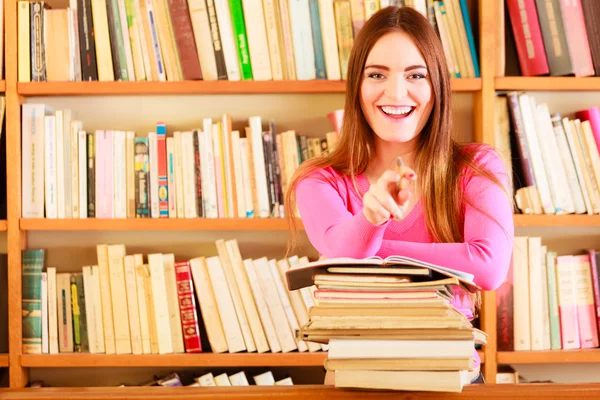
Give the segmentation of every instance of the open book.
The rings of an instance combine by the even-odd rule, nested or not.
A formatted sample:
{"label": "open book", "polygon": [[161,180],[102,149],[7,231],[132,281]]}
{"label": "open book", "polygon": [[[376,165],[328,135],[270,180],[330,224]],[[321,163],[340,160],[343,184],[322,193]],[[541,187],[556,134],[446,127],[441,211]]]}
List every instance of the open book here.
{"label": "open book", "polygon": [[388,274],[393,271],[396,275],[409,275],[420,280],[437,280],[452,277],[456,278],[469,291],[474,292],[481,289],[474,282],[474,275],[407,257],[394,255],[383,259],[379,255],[362,259],[348,258],[334,258],[321,260],[302,265],[296,265],[286,272],[288,290],[295,290],[313,285],[313,275],[321,273],[350,273],[354,271],[365,274]]}

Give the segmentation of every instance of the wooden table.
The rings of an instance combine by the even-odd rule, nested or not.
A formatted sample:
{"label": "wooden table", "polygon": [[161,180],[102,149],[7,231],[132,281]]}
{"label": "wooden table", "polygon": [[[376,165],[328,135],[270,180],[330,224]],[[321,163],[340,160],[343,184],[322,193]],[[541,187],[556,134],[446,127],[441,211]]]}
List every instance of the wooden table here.
{"label": "wooden table", "polygon": [[292,399],[313,400],[380,399],[384,400],[395,399],[409,400],[430,399],[470,400],[491,399],[568,399],[591,398],[600,399],[600,384],[539,384],[499,385],[486,384],[465,387],[462,393],[407,392],[394,392],[360,391],[337,389],[329,386],[307,385],[268,387],[257,386],[224,388],[217,387],[119,387],[12,389],[0,389],[0,400],[55,400],[74,399],[91,400],[108,399],[117,400],[134,399],[185,400],[199,399],[234,400],[281,400]]}

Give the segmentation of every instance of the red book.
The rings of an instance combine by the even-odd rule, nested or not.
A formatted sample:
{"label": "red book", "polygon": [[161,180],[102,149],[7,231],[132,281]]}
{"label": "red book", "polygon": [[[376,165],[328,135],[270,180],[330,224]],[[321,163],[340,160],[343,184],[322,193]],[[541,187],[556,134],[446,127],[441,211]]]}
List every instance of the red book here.
{"label": "red book", "polygon": [[541,32],[535,0],[507,0],[507,5],[521,69],[524,76],[533,76],[549,74],[549,69]]}
{"label": "red book", "polygon": [[190,265],[188,261],[175,262],[175,270],[181,320],[185,349],[189,353],[197,353],[202,351],[200,336],[199,323],[196,311],[196,303],[193,290],[193,286]]}
{"label": "red book", "polygon": [[588,109],[577,111],[574,115],[582,121],[589,121],[591,126],[595,141],[598,151],[600,151],[600,110],[596,105]]}
{"label": "red book", "polygon": [[158,186],[159,208],[159,214],[160,218],[169,218],[168,200],[168,181],[167,166],[166,143],[166,135],[167,131],[165,123],[158,123],[156,127],[157,139],[158,169]]}

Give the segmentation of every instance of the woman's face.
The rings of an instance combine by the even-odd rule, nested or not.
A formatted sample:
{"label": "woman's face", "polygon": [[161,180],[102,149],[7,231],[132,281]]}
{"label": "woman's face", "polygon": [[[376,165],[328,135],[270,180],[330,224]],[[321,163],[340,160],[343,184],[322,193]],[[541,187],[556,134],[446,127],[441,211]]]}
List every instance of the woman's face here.
{"label": "woman's face", "polygon": [[404,32],[390,32],[381,37],[375,44],[367,58],[362,78],[361,97],[361,107],[367,121],[374,132],[380,140],[393,143],[406,143],[416,138],[428,121],[434,102],[430,80],[425,61],[409,35]]}

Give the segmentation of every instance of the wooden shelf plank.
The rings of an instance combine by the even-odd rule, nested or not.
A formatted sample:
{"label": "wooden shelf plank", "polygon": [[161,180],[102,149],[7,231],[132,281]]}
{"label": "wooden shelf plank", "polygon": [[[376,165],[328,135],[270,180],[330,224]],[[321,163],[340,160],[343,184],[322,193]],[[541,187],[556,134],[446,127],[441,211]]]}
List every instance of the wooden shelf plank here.
{"label": "wooden shelf plank", "polygon": [[317,352],[315,353],[267,353],[259,354],[255,353],[217,354],[210,353],[192,354],[142,355],[73,354],[43,355],[21,355],[21,363],[23,367],[50,368],[60,368],[75,367],[79,368],[118,367],[196,367],[204,366],[216,367],[268,367],[323,366],[327,356],[327,352]]}
{"label": "wooden shelf plank", "polygon": [[[191,94],[260,94],[337,93],[344,93],[346,88],[345,81],[312,80],[308,81],[243,81],[239,82],[221,81],[150,82],[28,82],[18,83],[18,93],[23,96],[77,96],[82,95],[86,96],[101,95],[147,95],[158,94],[162,95],[169,94],[178,95]],[[481,79],[477,78],[452,79],[452,90],[459,92],[469,92],[481,90]]]}
{"label": "wooden shelf plank", "polygon": [[518,214],[514,216],[515,227],[562,227],[560,226],[569,227],[596,227],[600,228],[600,215],[533,215]]}
{"label": "wooden shelf plank", "polygon": [[0,389],[0,395],[3,400],[62,400],[69,399],[92,400],[108,399],[117,400],[139,400],[153,398],[164,400],[262,400],[267,399],[290,400],[294,399],[329,400],[382,400],[437,399],[460,400],[503,399],[542,399],[547,400],[593,398],[600,398],[600,383],[570,384],[553,383],[549,384],[537,383],[526,384],[500,384],[466,385],[460,393],[419,392],[384,390],[355,390],[323,385],[263,386],[258,385],[230,387],[161,387],[151,386],[137,387],[133,386],[119,387],[56,387],[13,389]]}
{"label": "wooden shelf plank", "polygon": [[0,367],[8,367],[9,365],[9,356],[6,354],[0,354]]}
{"label": "wooden shelf plank", "polygon": [[600,349],[595,348],[593,349],[559,350],[541,351],[529,351],[497,352],[497,360],[498,364],[539,364],[562,363],[596,363],[600,362]]}
{"label": "wooden shelf plank", "polygon": [[0,92],[5,92],[6,90],[6,81],[4,80],[0,80]]}
{"label": "wooden shelf plank", "polygon": [[[323,366],[328,353],[324,352],[314,353],[267,353],[259,354],[255,353],[219,354],[208,353],[200,354],[141,355],[74,354],[42,355],[25,354],[21,356],[21,363],[23,367],[47,368],[64,368],[75,367],[79,368],[112,367],[195,367],[203,366],[220,367],[298,367]],[[478,351],[482,364],[484,361],[484,355],[482,351]]]}
{"label": "wooden shelf plank", "polygon": [[[253,230],[286,231],[289,227],[286,219],[282,218],[224,219],[207,219],[203,218],[187,219],[105,219],[90,218],[86,219],[47,219],[20,219],[20,229],[26,231],[78,231],[82,230],[101,231],[174,230],[210,230],[221,231],[230,230],[234,231]],[[525,215],[519,214],[514,216],[515,227],[600,227],[600,215]],[[0,231],[6,231],[7,227],[5,220],[0,220]],[[302,230],[303,226],[301,220],[297,220],[297,229]]]}
{"label": "wooden shelf plank", "polygon": [[[153,219],[149,218],[139,219],[101,219],[90,218],[86,219],[20,219],[20,230],[53,231],[65,231],[92,230],[96,231],[149,230],[215,230],[219,231],[230,230],[238,231],[243,230],[258,230],[283,231],[288,230],[288,224],[286,219],[282,218],[225,219],[208,219],[204,218],[186,219],[182,218],[172,219]],[[298,229],[303,229],[301,222],[298,222]]]}
{"label": "wooden shelf plank", "polygon": [[593,91],[600,90],[600,77],[531,77],[514,76],[510,77],[499,77],[495,78],[495,90],[519,90],[542,91]]}

